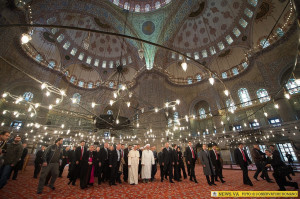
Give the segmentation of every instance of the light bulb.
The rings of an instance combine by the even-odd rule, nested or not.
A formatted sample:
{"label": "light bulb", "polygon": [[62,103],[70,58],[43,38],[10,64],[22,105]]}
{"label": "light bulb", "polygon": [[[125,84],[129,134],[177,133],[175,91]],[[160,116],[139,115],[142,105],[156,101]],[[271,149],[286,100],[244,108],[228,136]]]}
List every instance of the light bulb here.
{"label": "light bulb", "polygon": [[180,104],[180,100],[178,98],[176,101],[177,106],[178,105]]}
{"label": "light bulb", "polygon": [[66,126],[63,124],[62,123],[61,128],[64,128]]}
{"label": "light bulb", "polygon": [[31,112],[30,117],[33,117],[34,115],[34,113],[32,113]]}
{"label": "light bulb", "polygon": [[49,110],[50,110],[54,107],[52,105],[49,105]]}
{"label": "light bulb", "polygon": [[286,99],[290,99],[290,97],[289,93],[285,93],[285,97]]}
{"label": "light bulb", "polygon": [[181,66],[184,71],[188,70],[187,69],[187,64],[184,60],[184,62],[182,62]]}
{"label": "light bulb", "polygon": [[38,108],[39,107],[39,103],[36,103],[35,106],[35,108]]}
{"label": "light bulb", "polygon": [[41,88],[42,90],[46,88],[47,84],[46,86],[46,83],[43,83],[41,86]]}
{"label": "light bulb", "polygon": [[130,102],[127,102],[127,106],[130,107]]}
{"label": "light bulb", "polygon": [[139,128],[139,123],[137,123],[137,128]]}
{"label": "light bulb", "polygon": [[109,104],[112,106],[114,102],[113,100],[110,100]]}
{"label": "light bulb", "polygon": [[224,93],[227,97],[229,95],[229,91],[226,89],[225,91],[224,89]]}
{"label": "light bulb", "polygon": [[117,119],[116,122],[116,124],[119,124],[119,119]]}
{"label": "light bulb", "polygon": [[63,95],[65,95],[65,91],[63,90],[60,91],[61,95],[65,96]]}
{"label": "light bulb", "polygon": [[26,44],[27,43],[32,39],[30,35],[25,33],[23,33],[21,39],[22,44]]}
{"label": "light bulb", "polygon": [[268,117],[268,113],[266,112],[264,112],[265,117]]}
{"label": "light bulb", "polygon": [[158,108],[155,108],[155,112],[157,113],[158,112]]}
{"label": "light bulb", "polygon": [[122,85],[121,88],[123,90],[125,90],[126,89],[126,85]]}
{"label": "light bulb", "polygon": [[209,79],[210,84],[213,85],[214,85],[214,79],[215,78],[211,77]]}
{"label": "light bulb", "polygon": [[96,102],[92,102],[92,106],[91,104],[92,108],[94,108],[96,104],[94,103]]}
{"label": "light bulb", "polygon": [[5,123],[3,122],[2,121],[1,126],[4,126]]}
{"label": "light bulb", "polygon": [[5,92],[5,93],[2,94],[2,97],[5,98],[9,95]]}
{"label": "light bulb", "polygon": [[186,122],[188,122],[188,116],[186,114],[185,117]]}
{"label": "light bulb", "polygon": [[278,104],[274,104],[274,106],[277,110],[279,107],[279,105]]}
{"label": "light bulb", "polygon": [[74,105],[77,101],[76,98],[72,98],[72,102]]}
{"label": "light bulb", "polygon": [[4,116],[7,112],[7,110],[4,110],[3,113]]}
{"label": "light bulb", "polygon": [[114,92],[113,94],[114,98],[117,98],[117,92]]}
{"label": "light bulb", "polygon": [[60,99],[58,97],[56,100],[56,104],[59,104],[60,103]]}

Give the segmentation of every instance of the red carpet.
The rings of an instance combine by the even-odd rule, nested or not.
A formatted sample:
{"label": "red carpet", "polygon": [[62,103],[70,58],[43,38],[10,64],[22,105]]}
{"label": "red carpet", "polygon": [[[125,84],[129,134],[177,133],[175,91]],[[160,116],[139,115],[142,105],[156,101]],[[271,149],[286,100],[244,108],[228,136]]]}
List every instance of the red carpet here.
{"label": "red carpet", "polygon": [[[217,181],[217,186],[208,186],[204,175],[203,174],[201,166],[197,165],[196,168],[196,176],[198,181],[198,185],[188,180],[185,180],[181,182],[175,182],[175,184],[171,184],[165,180],[162,184],[159,179],[159,170],[157,174],[155,182],[145,184],[141,182],[140,184],[133,186],[123,182],[121,185],[113,186],[111,187],[107,184],[103,184],[99,186],[97,184],[85,190],[81,190],[79,187],[79,179],[76,183],[77,186],[67,185],[68,180],[66,177],[68,168],[66,168],[63,174],[63,178],[58,178],[55,184],[56,190],[52,191],[49,187],[44,187],[43,194],[39,195],[36,194],[38,179],[33,179],[33,167],[29,165],[24,173],[19,173],[18,179],[15,181],[9,180],[7,185],[0,191],[0,199],[41,198],[117,198],[121,199],[126,198],[130,198],[134,199],[139,198],[210,198],[211,193],[210,191],[259,191],[277,191],[278,187],[276,183],[268,183],[265,181],[261,180],[257,182],[252,178],[255,171],[250,171],[249,175],[254,185],[253,187],[247,186],[242,184],[242,174],[241,170],[223,170],[224,179],[227,183],[223,184]],[[297,181],[300,185],[300,176],[297,172],[296,176],[292,176],[294,181]],[[295,190],[291,187],[287,187],[287,190]],[[273,178],[271,172],[268,174]]]}

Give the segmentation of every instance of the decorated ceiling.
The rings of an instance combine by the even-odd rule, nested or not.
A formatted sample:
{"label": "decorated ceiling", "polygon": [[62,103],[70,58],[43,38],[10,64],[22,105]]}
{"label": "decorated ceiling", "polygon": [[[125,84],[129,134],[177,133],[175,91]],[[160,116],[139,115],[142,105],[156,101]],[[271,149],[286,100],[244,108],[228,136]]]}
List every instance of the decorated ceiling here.
{"label": "decorated ceiling", "polygon": [[[52,28],[33,28],[32,42],[22,46],[26,53],[35,59],[34,60],[51,69],[62,73],[75,86],[90,89],[101,87],[116,88],[115,76],[118,66],[122,65],[126,69],[125,82],[134,87],[140,74],[153,70],[167,78],[173,85],[190,85],[201,82],[212,75],[205,69],[210,69],[216,78],[227,80],[244,72],[251,64],[250,56],[272,45],[287,33],[294,21],[294,17],[290,4],[284,11],[284,7],[289,1],[253,0],[211,0],[137,0],[75,1],[43,0],[32,3],[32,21],[37,24],[56,25],[84,28],[86,31],[81,30]],[[175,52],[142,41],[151,42],[182,53],[185,57]],[[183,71],[179,65],[183,62],[187,62],[188,66],[187,72]],[[125,38],[109,33],[126,35],[137,39],[131,39]],[[279,17],[279,24],[273,29],[272,25]],[[108,32],[106,34],[97,32],[98,31]]]}

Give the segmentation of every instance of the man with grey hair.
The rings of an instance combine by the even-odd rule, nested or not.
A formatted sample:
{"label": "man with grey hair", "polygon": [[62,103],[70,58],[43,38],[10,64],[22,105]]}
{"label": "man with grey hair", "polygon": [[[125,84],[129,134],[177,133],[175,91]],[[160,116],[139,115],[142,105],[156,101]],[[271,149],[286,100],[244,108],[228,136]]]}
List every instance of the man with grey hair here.
{"label": "man with grey hair", "polygon": [[147,144],[145,147],[145,148],[142,153],[142,158],[141,162],[142,166],[142,178],[144,182],[148,182],[151,177],[151,173],[152,165],[154,165],[154,157],[153,153],[150,149],[150,144]]}

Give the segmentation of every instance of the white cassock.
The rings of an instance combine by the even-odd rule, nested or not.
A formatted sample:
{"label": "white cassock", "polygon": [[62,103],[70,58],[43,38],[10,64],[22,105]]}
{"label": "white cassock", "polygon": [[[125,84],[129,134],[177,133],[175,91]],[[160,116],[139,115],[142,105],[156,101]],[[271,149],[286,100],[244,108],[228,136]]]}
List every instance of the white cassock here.
{"label": "white cassock", "polygon": [[135,150],[130,150],[129,154],[128,155],[128,166],[131,166],[127,168],[129,169],[129,184],[138,184],[138,175],[139,159],[139,151]]}
{"label": "white cassock", "polygon": [[142,166],[142,179],[151,179],[151,173],[152,165],[155,164],[154,160],[154,156],[152,151],[150,150],[143,150],[142,154],[142,158],[141,162]]}

